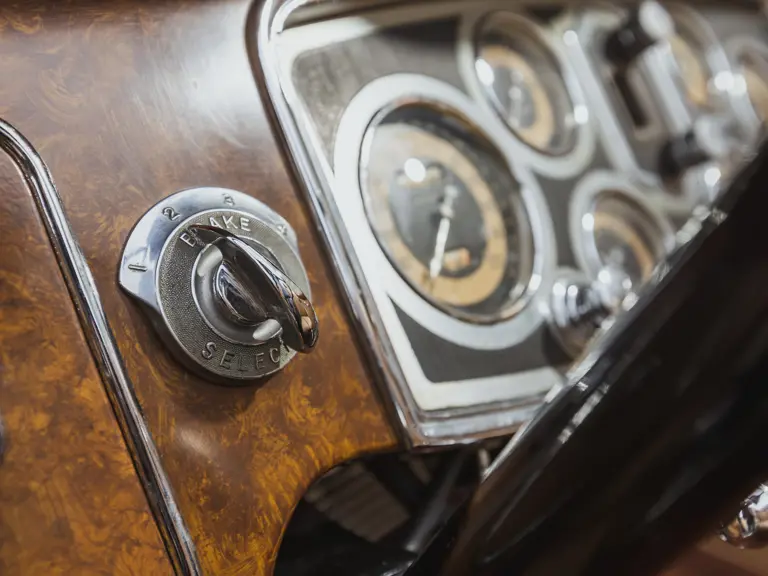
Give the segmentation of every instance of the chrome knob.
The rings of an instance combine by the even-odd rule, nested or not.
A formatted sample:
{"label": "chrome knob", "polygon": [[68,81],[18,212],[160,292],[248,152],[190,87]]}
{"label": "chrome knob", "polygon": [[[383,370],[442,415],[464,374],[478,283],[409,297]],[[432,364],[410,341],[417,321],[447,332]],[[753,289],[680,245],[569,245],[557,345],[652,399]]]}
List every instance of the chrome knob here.
{"label": "chrome knob", "polygon": [[645,0],[632,10],[628,18],[620,26],[606,38],[605,51],[607,58],[617,66],[627,66],[646,50],[655,44],[672,36],[675,29],[674,22],[668,11],[659,3],[653,0]]}
{"label": "chrome knob", "polygon": [[550,329],[566,353],[575,358],[581,354],[597,331],[611,315],[618,300],[616,282],[591,281],[581,273],[569,272],[560,277],[553,285],[550,300]]}
{"label": "chrome knob", "polygon": [[150,209],[134,228],[125,249],[120,272],[120,283],[125,290],[143,304],[163,340],[181,362],[210,379],[227,383],[251,380],[269,375],[284,367],[296,354],[311,352],[318,340],[318,319],[310,299],[309,282],[298,252],[296,235],[286,221],[259,201],[236,191],[214,188],[200,188],[177,193]]}
{"label": "chrome knob", "polygon": [[658,172],[665,178],[677,178],[696,166],[706,163],[712,159],[712,155],[693,129],[685,133],[671,138],[663,147],[660,153]]}
{"label": "chrome knob", "polygon": [[698,165],[687,170],[680,176],[679,189],[685,196],[700,204],[709,204],[715,200],[721,191],[723,184],[723,174],[719,164],[716,162],[710,161]]}
{"label": "chrome knob", "polygon": [[731,120],[723,116],[707,115],[697,119],[690,130],[685,133],[674,136],[664,145],[660,153],[659,170],[661,175],[668,178],[685,177],[686,173],[696,167],[703,167],[715,165],[730,165],[738,158],[744,154],[743,145],[740,143],[736,128]]}
{"label": "chrome knob", "polygon": [[721,539],[739,548],[761,548],[768,545],[768,486],[762,485],[743,502],[737,515],[727,524],[722,527],[719,532]]}

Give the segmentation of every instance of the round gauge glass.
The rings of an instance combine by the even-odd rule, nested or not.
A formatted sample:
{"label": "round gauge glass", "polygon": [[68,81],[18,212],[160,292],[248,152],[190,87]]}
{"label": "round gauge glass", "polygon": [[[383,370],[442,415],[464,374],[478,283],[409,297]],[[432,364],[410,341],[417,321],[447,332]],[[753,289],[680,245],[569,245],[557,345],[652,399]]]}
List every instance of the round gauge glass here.
{"label": "round gauge glass", "polygon": [[672,53],[678,67],[679,74],[676,78],[682,93],[694,108],[706,111],[714,108],[713,94],[711,92],[712,78],[711,71],[706,59],[703,46],[691,35],[685,32],[685,28],[678,27],[679,32],[671,37],[669,41]]}
{"label": "round gauge glass", "polygon": [[626,195],[616,191],[604,191],[595,197],[591,212],[583,220],[583,227],[588,236],[588,246],[597,265],[599,280],[604,275],[611,284],[619,282],[622,293],[628,293],[644,283],[650,278],[656,265],[666,255],[665,242],[665,235],[657,220],[637,202]]}
{"label": "round gauge glass", "polygon": [[523,307],[533,274],[534,246],[532,230],[519,185],[496,147],[467,120],[457,112],[428,103],[412,103],[381,113],[368,130],[361,159],[361,183],[367,215],[379,243],[398,272],[422,296],[434,305],[460,319],[477,323],[494,323],[511,317]]}
{"label": "round gauge glass", "polygon": [[575,146],[577,124],[574,113],[574,108],[556,56],[537,32],[532,23],[502,15],[493,15],[481,25],[477,41],[477,54],[475,65],[477,77],[489,101],[517,137],[533,148],[551,155],[560,155],[570,152]]}
{"label": "round gauge glass", "polygon": [[744,50],[739,57],[740,70],[744,79],[748,96],[754,110],[760,120],[764,123],[768,120],[768,55],[754,50]]}

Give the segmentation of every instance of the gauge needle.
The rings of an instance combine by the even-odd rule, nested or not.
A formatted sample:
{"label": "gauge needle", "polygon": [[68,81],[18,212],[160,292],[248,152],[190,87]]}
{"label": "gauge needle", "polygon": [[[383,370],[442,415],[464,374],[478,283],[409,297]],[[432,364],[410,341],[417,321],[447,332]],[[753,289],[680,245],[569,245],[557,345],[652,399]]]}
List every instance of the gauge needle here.
{"label": "gauge needle", "polygon": [[441,219],[437,234],[435,248],[433,257],[430,262],[430,280],[433,280],[439,276],[442,270],[446,247],[452,221],[454,214],[453,204],[455,199],[458,195],[458,191],[455,186],[450,185],[445,187],[445,195],[439,209]]}

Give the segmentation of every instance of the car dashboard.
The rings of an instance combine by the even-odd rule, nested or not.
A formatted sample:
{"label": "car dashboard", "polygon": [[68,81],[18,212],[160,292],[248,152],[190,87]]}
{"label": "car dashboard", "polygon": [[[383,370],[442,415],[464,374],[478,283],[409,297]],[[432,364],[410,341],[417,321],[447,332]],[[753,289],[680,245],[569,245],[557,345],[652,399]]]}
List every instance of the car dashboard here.
{"label": "car dashboard", "polygon": [[761,132],[768,38],[760,5],[721,6],[716,3],[639,5],[478,2],[427,2],[404,5],[377,4],[329,17],[311,3],[264,7],[274,19],[262,24],[259,50],[268,90],[295,167],[334,260],[349,303],[407,439],[415,445],[447,443],[508,433],[530,418],[550,390],[561,383],[571,361],[582,354],[594,330],[632,300],[653,275],[656,264],[690,238],[689,217],[715,199],[727,181],[750,156]]}
{"label": "car dashboard", "polygon": [[[763,4],[751,1],[653,2],[302,0],[68,0],[25,0],[0,8],[0,71],[7,80],[0,88],[0,574],[369,575],[356,561],[414,560],[456,508],[487,486],[503,487],[484,502],[487,514],[495,513],[506,478],[483,484],[558,398],[593,394],[578,376],[628,317],[636,318],[709,235],[736,236],[730,192],[754,166],[768,113],[768,25]],[[695,394],[679,383],[711,363],[730,366],[739,356],[725,347],[691,360],[691,373],[678,367],[737,323],[716,304],[741,298],[743,317],[762,319],[760,279],[760,226],[751,247],[712,284],[685,284],[680,293],[705,295],[713,311],[668,323],[668,344],[638,372],[638,379],[658,375],[643,404],[613,404],[627,417],[613,428],[629,447],[619,455],[632,461],[634,432],[705,429],[711,415],[693,401],[681,421],[669,416]],[[610,460],[579,468],[579,478],[611,483]],[[744,494],[762,481],[739,473],[762,459],[749,457],[737,466]],[[516,478],[548,453],[530,447]],[[592,412],[588,403],[574,415],[575,427]],[[640,349],[655,337],[650,329],[635,342]],[[613,434],[594,435],[593,442],[611,444]],[[724,287],[730,270],[740,291]],[[655,299],[659,320],[671,309]],[[568,444],[570,427],[551,444]],[[645,472],[662,462],[648,457]]]}

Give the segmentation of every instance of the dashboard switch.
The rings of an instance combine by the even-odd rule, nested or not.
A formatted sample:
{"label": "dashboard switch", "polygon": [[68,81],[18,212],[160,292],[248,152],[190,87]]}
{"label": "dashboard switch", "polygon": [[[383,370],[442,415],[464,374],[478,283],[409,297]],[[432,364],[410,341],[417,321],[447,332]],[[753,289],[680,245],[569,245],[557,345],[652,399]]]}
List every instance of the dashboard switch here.
{"label": "dashboard switch", "polygon": [[605,320],[610,317],[613,307],[610,302],[614,298],[608,293],[613,291],[610,286],[601,285],[600,281],[592,282],[585,275],[575,272],[570,272],[558,279],[553,286],[550,301],[550,329],[558,342],[566,353],[575,358],[585,350],[589,342]]}
{"label": "dashboard switch", "polygon": [[174,194],[149,210],[135,227],[125,248],[120,271],[120,283],[123,289],[142,303],[163,340],[182,363],[209,379],[224,383],[238,383],[267,376],[283,368],[296,354],[310,352],[318,341],[318,320],[310,300],[308,278],[299,256],[295,234],[287,222],[264,204],[240,192],[216,188],[197,188]]}
{"label": "dashboard switch", "polygon": [[618,29],[614,30],[606,39],[605,50],[607,58],[614,64],[618,66],[627,66],[646,50],[655,44],[672,36],[675,29],[674,22],[668,11],[658,2],[651,0],[647,0],[635,7],[627,18]]}
{"label": "dashboard switch", "polygon": [[702,144],[695,131],[691,130],[684,134],[673,137],[665,144],[661,151],[659,162],[659,173],[665,177],[677,177],[683,175],[686,171],[711,159],[710,155]]}
{"label": "dashboard switch", "polygon": [[659,166],[659,172],[665,177],[681,177],[692,168],[702,166],[713,161],[728,165],[745,152],[735,128],[728,118],[708,114],[697,119],[690,130],[684,134],[672,137],[662,149]]}

